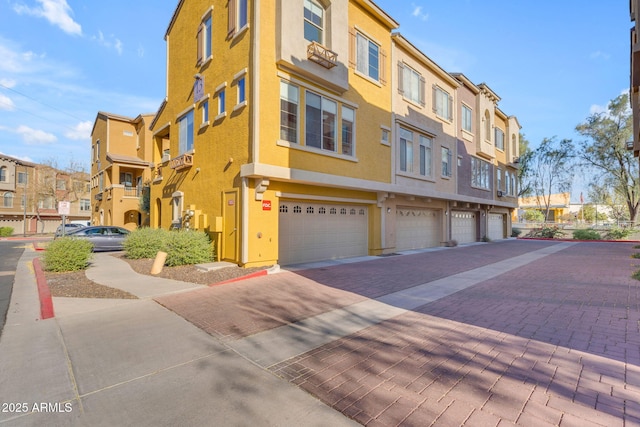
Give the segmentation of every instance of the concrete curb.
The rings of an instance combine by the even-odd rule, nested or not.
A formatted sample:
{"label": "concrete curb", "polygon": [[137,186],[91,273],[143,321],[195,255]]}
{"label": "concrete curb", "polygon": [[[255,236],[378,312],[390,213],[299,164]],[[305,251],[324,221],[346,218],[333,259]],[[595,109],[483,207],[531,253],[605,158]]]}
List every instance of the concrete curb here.
{"label": "concrete curb", "polygon": [[267,270],[262,270],[247,275],[219,282],[208,285],[210,287],[218,286],[221,285],[228,284],[248,279],[262,276],[267,275]]}
{"label": "concrete curb", "polygon": [[38,257],[33,260],[33,265],[35,273],[40,303],[40,307],[41,319],[43,320],[55,317],[51,293],[46,281],[40,260]]}

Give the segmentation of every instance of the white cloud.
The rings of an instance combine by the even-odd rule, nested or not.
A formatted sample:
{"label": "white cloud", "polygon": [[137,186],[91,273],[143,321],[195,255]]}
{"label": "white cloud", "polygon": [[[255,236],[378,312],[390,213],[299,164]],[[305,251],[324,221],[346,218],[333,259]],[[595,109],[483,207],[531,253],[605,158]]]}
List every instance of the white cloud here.
{"label": "white cloud", "polygon": [[56,136],[50,133],[45,132],[41,130],[36,130],[24,125],[22,125],[17,128],[16,132],[22,136],[24,142],[29,145],[41,145],[50,144],[56,142],[57,140]]}
{"label": "white cloud", "polygon": [[112,35],[109,36],[109,39],[105,38],[104,34],[100,31],[98,31],[98,36],[93,36],[92,39],[96,41],[101,45],[107,48],[112,48],[116,50],[118,55],[122,55],[123,49],[123,44],[121,40]]}
{"label": "white cloud", "polygon": [[18,4],[14,5],[14,10],[19,14],[26,14],[47,19],[51,24],[56,26],[63,30],[66,33],[72,35],[82,35],[81,25],[74,21],[71,15],[73,12],[65,0],[36,0],[42,7],[32,7]]}
{"label": "white cloud", "polygon": [[6,78],[0,78],[0,85],[1,85],[7,88],[14,88],[17,82],[15,80]]}
{"label": "white cloud", "polygon": [[412,16],[416,17],[423,21],[427,21],[429,17],[428,13],[423,13],[423,9],[422,6],[417,6],[414,4],[412,4],[413,9],[412,14]]}
{"label": "white cloud", "polygon": [[610,57],[611,56],[607,53],[600,51],[594,51],[596,52],[592,52],[589,57],[593,60],[599,60],[597,59],[608,60]]}
{"label": "white cloud", "polygon": [[15,110],[15,105],[12,100],[11,98],[0,93],[0,110],[9,111],[11,111]]}
{"label": "white cloud", "polygon": [[91,131],[94,124],[90,121],[83,121],[74,126],[72,131],[71,130],[64,134],[68,138],[74,140],[85,140],[91,138]]}
{"label": "white cloud", "polygon": [[15,158],[21,160],[29,162],[34,162],[31,158],[27,156],[23,156],[7,153],[0,151],[0,154],[3,154],[7,156]]}

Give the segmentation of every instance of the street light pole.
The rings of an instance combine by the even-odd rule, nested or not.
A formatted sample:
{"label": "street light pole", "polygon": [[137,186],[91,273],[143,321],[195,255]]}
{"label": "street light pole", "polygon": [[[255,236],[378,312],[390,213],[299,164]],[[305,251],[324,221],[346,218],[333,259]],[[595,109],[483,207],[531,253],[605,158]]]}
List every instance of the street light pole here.
{"label": "street light pole", "polygon": [[23,196],[22,194],[23,200],[23,237],[26,237],[26,224],[27,202],[27,189],[28,173],[27,166],[23,165],[25,172],[25,181],[23,184]]}

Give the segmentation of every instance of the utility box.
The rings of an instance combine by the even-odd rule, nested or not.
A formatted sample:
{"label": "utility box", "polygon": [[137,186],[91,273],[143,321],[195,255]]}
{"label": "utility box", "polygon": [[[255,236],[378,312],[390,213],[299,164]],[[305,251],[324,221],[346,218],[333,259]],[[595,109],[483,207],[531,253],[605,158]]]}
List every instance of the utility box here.
{"label": "utility box", "polygon": [[222,232],[223,230],[223,218],[218,216],[217,217],[213,217],[213,221],[211,225],[211,231],[216,232]]}

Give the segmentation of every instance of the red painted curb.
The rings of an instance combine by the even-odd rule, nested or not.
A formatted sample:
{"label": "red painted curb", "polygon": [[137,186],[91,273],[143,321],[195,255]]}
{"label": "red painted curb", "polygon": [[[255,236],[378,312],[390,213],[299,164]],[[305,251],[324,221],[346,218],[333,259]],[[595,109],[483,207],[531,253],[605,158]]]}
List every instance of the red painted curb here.
{"label": "red painted curb", "polygon": [[55,317],[54,312],[52,299],[49,287],[48,287],[39,258],[35,258],[33,261],[33,265],[36,277],[37,284],[40,303],[41,319],[43,320]]}
{"label": "red painted curb", "polygon": [[536,240],[566,242],[592,242],[615,243],[640,243],[640,240],[605,240],[601,239],[597,240],[586,240],[563,238],[555,238],[533,237],[519,237],[516,239],[523,240]]}
{"label": "red painted curb", "polygon": [[256,277],[267,275],[267,270],[265,269],[266,270],[261,270],[247,275],[232,279],[231,279],[224,281],[215,283],[208,285],[210,287],[227,284],[236,282]]}

